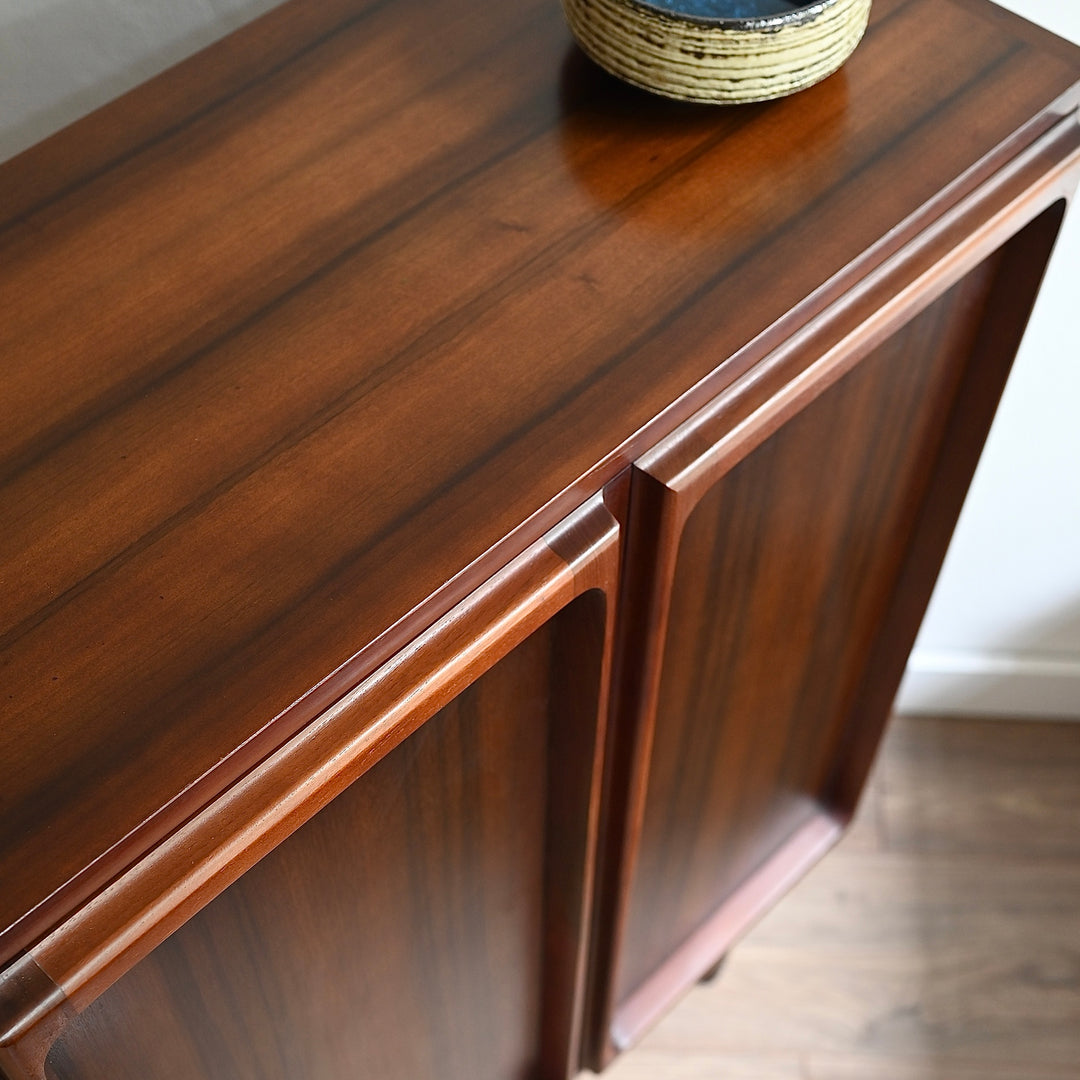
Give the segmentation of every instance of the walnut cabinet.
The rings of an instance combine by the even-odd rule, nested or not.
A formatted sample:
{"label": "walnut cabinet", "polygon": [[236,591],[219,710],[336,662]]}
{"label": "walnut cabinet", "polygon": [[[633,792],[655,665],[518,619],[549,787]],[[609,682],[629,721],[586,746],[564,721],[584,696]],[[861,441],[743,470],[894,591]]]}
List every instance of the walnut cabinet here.
{"label": "walnut cabinet", "polygon": [[0,582],[0,1074],[7,1080],[339,1080],[565,1080],[626,1050],[839,837],[855,806],[1080,168],[1079,51],[980,0],[876,0],[867,38],[837,76],[784,101],[723,111],[651,99],[595,70],[571,45],[557,5],[293,0],[0,168],[0,401]]}

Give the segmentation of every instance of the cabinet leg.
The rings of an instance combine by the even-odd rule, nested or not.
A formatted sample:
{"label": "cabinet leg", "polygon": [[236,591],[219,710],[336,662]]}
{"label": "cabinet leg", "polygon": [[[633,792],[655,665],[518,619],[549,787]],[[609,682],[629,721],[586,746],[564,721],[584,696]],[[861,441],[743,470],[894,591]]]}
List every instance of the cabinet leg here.
{"label": "cabinet leg", "polygon": [[726,955],[721,958],[701,976],[699,983],[702,985],[708,985],[713,983],[719,976],[725,964],[727,958]]}

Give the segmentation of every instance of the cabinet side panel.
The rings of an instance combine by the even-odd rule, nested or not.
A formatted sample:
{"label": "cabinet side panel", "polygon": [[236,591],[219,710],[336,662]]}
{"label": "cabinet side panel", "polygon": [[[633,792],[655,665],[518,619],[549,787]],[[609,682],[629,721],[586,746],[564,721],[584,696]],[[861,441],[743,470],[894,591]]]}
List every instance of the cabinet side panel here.
{"label": "cabinet side panel", "polygon": [[1001,256],[995,256],[961,281],[719,480],[693,509],[682,532],[674,578],[643,824],[631,891],[617,997],[630,995],[760,866],[819,811],[841,730],[913,531]]}
{"label": "cabinet side panel", "polygon": [[[554,936],[547,927],[553,907],[573,908],[560,890],[566,880],[581,882],[581,867],[550,864],[585,859],[585,842],[568,834],[564,803],[587,803],[602,639],[591,595],[576,601],[527,639],[139,964],[73,1021],[48,1058],[47,1075],[58,1080],[265,1080],[367,1076],[388,1080],[416,1080],[423,1077],[502,1080],[550,1075],[559,1050],[550,1046],[551,1005],[544,1002],[546,981],[566,982],[566,932]],[[565,636],[590,638],[573,688],[558,682]],[[587,729],[570,739],[562,717],[572,716]],[[582,754],[589,762],[555,762],[565,750]],[[587,702],[568,702],[567,693],[588,696]],[[561,774],[571,777],[561,788],[551,782]]]}

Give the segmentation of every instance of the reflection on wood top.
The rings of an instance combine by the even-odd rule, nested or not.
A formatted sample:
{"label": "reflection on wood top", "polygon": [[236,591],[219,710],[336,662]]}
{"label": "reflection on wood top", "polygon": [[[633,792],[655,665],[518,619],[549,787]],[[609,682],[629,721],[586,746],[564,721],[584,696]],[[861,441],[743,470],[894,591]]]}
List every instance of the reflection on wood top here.
{"label": "reflection on wood top", "polygon": [[167,830],[334,699],[766,350],[769,326],[820,311],[852,278],[821,288],[860,256],[865,268],[911,236],[913,214],[939,212],[1075,106],[1078,52],[978,0],[877,0],[867,38],[841,73],[801,95],[766,105],[719,111],[656,100],[604,77],[573,50],[557,3],[533,0],[491,5],[469,0],[290,3],[0,168],[0,401],[0,583],[3,784],[0,788],[0,957],[24,946]]}

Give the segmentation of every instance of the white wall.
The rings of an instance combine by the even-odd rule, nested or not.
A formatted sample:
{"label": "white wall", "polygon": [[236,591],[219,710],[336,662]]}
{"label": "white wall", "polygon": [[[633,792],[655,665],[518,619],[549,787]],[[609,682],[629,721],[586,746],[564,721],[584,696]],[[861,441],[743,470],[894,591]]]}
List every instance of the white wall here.
{"label": "white wall", "polygon": [[277,4],[281,0],[0,0],[0,162],[10,157]]}
{"label": "white wall", "polygon": [[[897,708],[907,712],[969,712],[1008,715],[1053,715],[1080,718],[1080,205],[1068,215],[1036,307],[901,688]],[[1080,44],[1080,0],[1003,0],[1003,5]]]}
{"label": "white wall", "polygon": [[[1080,308],[1080,206],[1068,220],[912,659],[898,703],[902,711],[966,711],[1080,716]],[[274,5],[279,0],[0,0],[0,161],[7,158]],[[1080,43],[1080,0],[1006,0],[1007,7]]]}

